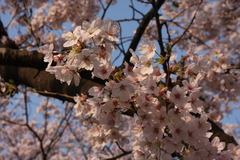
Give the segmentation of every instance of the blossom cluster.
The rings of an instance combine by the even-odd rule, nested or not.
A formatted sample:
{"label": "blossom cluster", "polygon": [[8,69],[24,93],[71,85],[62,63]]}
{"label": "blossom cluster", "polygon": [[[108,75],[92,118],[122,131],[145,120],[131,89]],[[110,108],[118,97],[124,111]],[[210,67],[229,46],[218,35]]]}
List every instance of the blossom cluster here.
{"label": "blossom cluster", "polygon": [[[48,44],[45,45],[38,50],[45,54],[44,61],[48,63],[48,67],[45,69],[52,74],[55,74],[56,79],[58,79],[62,82],[67,82],[69,86],[73,79],[75,86],[79,85],[81,77],[78,71],[83,69],[91,71],[93,70],[92,75],[93,77],[97,77],[103,79],[108,79],[111,73],[114,69],[114,66],[111,65],[111,54],[115,49],[114,42],[119,41],[118,37],[119,31],[119,27],[116,22],[114,22],[109,19],[105,20],[97,19],[91,22],[84,21],[81,25],[76,27],[73,32],[63,32],[62,37],[67,41],[62,45],[67,49],[61,52],[53,51],[53,44],[48,45]],[[54,61],[57,65],[53,66],[52,65]]]}
{"label": "blossom cluster", "polygon": [[[27,34],[25,31],[19,30],[21,34],[13,39],[17,44],[26,46],[31,49],[42,44],[42,43],[46,44],[55,43],[56,47],[60,47],[62,45],[61,40],[56,33],[57,32],[53,33],[54,30],[60,32],[66,29],[64,22],[68,22],[72,24],[72,26],[76,26],[82,23],[86,19],[90,20],[94,19],[99,12],[101,8],[100,1],[92,0],[56,0],[20,0],[22,1],[14,0],[4,0],[0,7],[0,11],[3,13],[9,13],[13,18],[10,24],[10,27],[21,26],[22,28],[26,28]],[[111,6],[115,4],[117,0],[105,0],[106,5],[111,2]]]}
{"label": "blossom cluster", "polygon": [[204,90],[211,92],[220,98],[224,104],[238,102],[240,92],[239,87],[239,70],[233,68],[239,68],[240,57],[239,50],[240,47],[238,42],[240,30],[239,26],[240,22],[239,13],[240,15],[240,10],[236,6],[240,6],[240,2],[236,0],[218,0],[190,1],[186,0],[186,1],[167,1],[167,5],[163,6],[164,17],[161,18],[167,21],[174,21],[174,23],[167,23],[171,26],[172,38],[182,34],[173,27],[185,28],[190,24],[191,18],[199,6],[199,9],[195,18],[185,37],[186,39],[177,44],[183,48],[187,48],[188,44],[194,41],[207,57],[214,60],[212,67],[208,70],[207,77],[205,80],[205,85]]}
{"label": "blossom cluster", "polygon": [[[215,112],[218,113],[218,118],[223,117],[223,114],[230,113],[236,108],[229,104],[239,103],[240,90],[238,86],[240,85],[240,75],[239,68],[240,64],[239,43],[238,44],[239,39],[240,27],[239,28],[240,21],[239,16],[240,10],[235,6],[239,6],[239,1],[233,0],[198,0],[200,1],[179,0],[175,1],[167,0],[165,4],[162,8],[163,14],[159,19],[161,23],[166,24],[166,28],[168,32],[164,38],[168,39],[166,43],[172,44],[174,42],[180,40],[175,46],[174,48],[180,48],[186,50],[189,48],[188,52],[191,54],[196,52],[202,54],[202,58],[205,59],[205,63],[199,63],[196,58],[189,60],[192,62],[191,66],[198,64],[199,67],[205,67],[205,71],[206,75],[202,83],[202,90],[207,94],[204,98],[204,102],[208,101],[208,105],[216,109]],[[146,30],[144,37],[154,40],[158,39],[156,32],[157,27],[155,23],[151,23]],[[173,49],[171,54],[176,53],[185,56],[185,52],[181,53],[177,50]],[[193,50],[197,46],[197,50]],[[182,36],[182,39],[178,38]],[[193,43],[196,45],[191,45]],[[217,117],[215,113],[215,118]]]}
{"label": "blossom cluster", "polygon": [[[109,19],[105,20],[97,19],[91,22],[83,22],[81,26],[76,27],[73,32],[64,32],[62,36],[66,41],[63,45],[67,49],[61,53],[53,51],[53,45],[46,45],[41,49],[45,54],[44,61],[48,63],[47,71],[53,74],[62,82],[67,82],[69,85],[73,80],[76,86],[79,84],[80,78],[78,71],[82,69],[87,70],[92,70],[92,76],[107,80],[104,87],[93,87],[88,91],[89,95],[80,95],[75,98],[76,103],[75,108],[76,114],[85,126],[88,137],[97,153],[109,142],[118,142],[124,149],[133,149],[133,155],[135,159],[171,159],[174,154],[179,155],[185,159],[209,159],[236,158],[239,154],[239,147],[232,144],[226,144],[217,137],[212,137],[211,125],[208,121],[209,117],[217,123],[221,118],[218,117],[216,108],[211,107],[207,100],[201,100],[209,95],[203,92],[201,84],[209,77],[209,68],[214,70],[219,62],[206,55],[197,55],[197,49],[194,44],[190,44],[186,55],[182,59],[185,64],[176,63],[170,62],[171,73],[183,78],[179,82],[175,76],[171,77],[173,83],[173,87],[167,84],[168,75],[159,67],[159,59],[163,58],[157,53],[157,48],[155,43],[146,38],[140,45],[138,50],[142,55],[138,56],[134,51],[130,49],[131,57],[130,61],[133,65],[126,63],[124,69],[109,77],[114,68],[111,64],[111,53],[114,49],[114,42],[118,41],[119,28],[117,24]],[[171,56],[170,61],[175,60]],[[133,118],[128,117],[129,113]],[[230,148],[228,150],[224,149],[226,147]],[[55,62],[55,67],[52,62]]]}
{"label": "blossom cluster", "polygon": [[[34,10],[34,15],[26,18],[19,17],[17,21],[22,25],[27,23],[28,30],[33,32],[37,42],[39,37],[43,41],[49,44],[39,48],[40,52],[45,54],[44,61],[48,63],[46,71],[54,74],[57,79],[68,84],[74,83],[77,87],[80,83],[82,70],[91,71],[92,77],[97,77],[106,81],[105,86],[101,87],[94,86],[88,91],[88,95],[80,95],[75,97],[75,113],[83,125],[80,129],[76,127],[77,136],[73,133],[69,139],[68,144],[63,150],[72,150],[71,153],[77,150],[70,141],[76,137],[85,141],[81,143],[79,154],[84,154],[86,159],[96,159],[113,157],[112,153],[105,152],[102,150],[112,147],[119,153],[119,149],[125,153],[132,151],[130,156],[137,160],[170,160],[174,158],[190,160],[238,160],[240,156],[240,147],[227,141],[212,128],[212,124],[221,127],[220,121],[224,111],[230,112],[229,107],[221,108],[226,103],[239,102],[240,88],[240,75],[239,68],[240,64],[239,43],[239,16],[240,10],[235,6],[239,6],[239,0],[203,0],[195,1],[185,0],[167,1],[163,8],[164,16],[160,16],[160,22],[166,29],[168,37],[162,41],[161,52],[166,45],[167,54],[158,54],[157,46],[153,40],[161,38],[156,32],[156,24],[150,25],[145,34],[143,43],[139,44],[138,51],[140,56],[130,49],[131,56],[130,63],[124,62],[122,70],[111,73],[115,68],[111,63],[111,55],[115,49],[114,43],[119,41],[118,35],[120,31],[118,24],[110,20],[92,19],[100,9],[95,0],[72,1],[64,0],[54,0],[47,4],[48,0],[40,1],[35,0],[18,2],[14,0],[6,3],[25,12],[24,6],[32,6],[39,9]],[[62,24],[67,21],[73,22],[76,27],[72,32],[64,32],[61,37],[66,40],[62,42],[64,49],[56,51],[58,47],[55,43],[59,38],[49,32],[45,39],[41,37],[46,34],[45,30],[62,29]],[[33,141],[21,133],[28,131],[17,129],[21,126],[14,128],[10,126],[4,131],[4,135],[11,134],[15,137],[15,131],[19,130],[22,136],[15,147],[9,148],[6,152],[13,153],[19,150],[23,143],[30,144],[23,149],[30,150],[33,146]],[[54,106],[47,104],[40,107],[37,112],[43,114],[46,121],[51,114],[64,117],[58,114],[59,110]],[[189,48],[178,62],[175,57],[173,47],[174,42],[183,49]],[[62,159],[71,157],[70,152],[67,156],[62,153],[52,154],[55,159]],[[49,136],[54,136],[54,129],[58,130],[55,122],[49,125],[50,131]],[[84,144],[91,146],[92,152],[87,156],[84,151]],[[39,136],[43,131],[47,136],[47,121],[39,130]],[[0,106],[6,106],[8,99],[0,100]],[[49,146],[50,137],[42,142],[45,146]],[[32,153],[23,151],[18,155],[25,156]],[[5,86],[0,82],[1,92],[5,92]],[[202,15],[196,17],[194,22],[193,15],[198,12]],[[113,4],[117,1],[105,0],[104,2]],[[10,112],[6,111],[4,116],[11,117]],[[40,152],[34,147],[32,154]],[[67,133],[72,134],[71,125]],[[12,14],[17,11],[12,6]],[[1,10],[6,10],[5,5]],[[79,6],[84,6],[80,11]],[[40,5],[34,5],[36,1]],[[0,145],[0,151],[4,148]],[[23,36],[22,40],[28,38]],[[32,126],[37,128],[33,122]],[[128,155],[122,158],[127,159]],[[49,110],[50,114],[45,114]]]}
{"label": "blossom cluster", "polygon": [[[154,58],[156,51],[156,46],[154,42],[146,40],[139,47],[139,52],[144,55],[139,56],[132,50],[129,51],[133,54],[130,60],[134,66],[130,66],[126,62],[123,71],[110,81],[106,82],[105,87],[92,87],[89,91],[89,97],[85,95],[75,97],[76,104],[75,106],[76,114],[86,126],[89,137],[94,143],[95,148],[100,150],[109,141],[115,141],[120,143],[123,148],[127,149],[132,148],[134,159],[142,160],[151,159],[159,159],[170,160],[174,154],[182,157],[187,160],[210,159],[236,159],[240,154],[240,147],[232,144],[226,144],[217,137],[212,137],[211,124],[207,121],[210,116],[214,117],[213,114],[214,109],[206,112],[209,107],[201,98],[205,96],[200,85],[206,77],[208,69],[212,64],[212,61],[208,60],[206,56],[198,55],[190,50],[185,58],[188,65],[183,72],[184,80],[179,83],[176,81],[174,86],[168,88],[165,83],[166,74],[162,72],[158,65],[154,65]],[[134,114],[132,119],[125,117],[129,114]],[[210,137],[213,140],[209,141]],[[225,147],[229,148],[224,150]]]}

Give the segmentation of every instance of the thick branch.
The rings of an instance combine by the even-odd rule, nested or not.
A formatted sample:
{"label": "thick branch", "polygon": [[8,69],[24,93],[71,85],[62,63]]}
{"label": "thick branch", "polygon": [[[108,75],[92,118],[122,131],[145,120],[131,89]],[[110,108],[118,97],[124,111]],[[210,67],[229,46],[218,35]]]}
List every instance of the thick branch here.
{"label": "thick branch", "polygon": [[219,127],[216,123],[209,119],[208,120],[208,121],[211,125],[212,128],[211,131],[213,133],[212,138],[217,137],[215,136],[219,137],[222,142],[226,142],[227,144],[232,143],[236,145],[238,145],[238,144],[234,138],[234,137],[229,135],[224,132],[224,130]]}
{"label": "thick branch", "polygon": [[[210,132],[214,133],[213,134],[211,137],[212,140],[215,137],[219,137],[219,138],[222,142],[226,142],[227,144],[232,143],[236,145],[238,145],[238,144],[234,138],[234,137],[231,136],[225,133],[223,129],[218,126],[215,122],[208,118],[207,122],[209,122],[210,123],[212,128],[211,128]],[[198,114],[191,112],[192,115],[196,117],[201,117],[201,115],[197,113]]]}
{"label": "thick branch", "polygon": [[[6,81],[13,80],[16,85],[24,85],[28,87],[34,88],[42,94],[64,100],[73,102],[73,98],[67,98],[61,94],[73,96],[80,93],[87,94],[88,89],[94,86],[102,86],[105,82],[98,78],[91,79],[91,71],[81,71],[80,74],[82,78],[80,82],[80,85],[76,87],[76,86],[72,84],[69,87],[66,83],[62,83],[58,80],[56,80],[55,76],[49,73],[44,70],[46,68],[47,64],[43,62],[43,55],[35,51],[32,52],[28,51],[24,51],[16,50],[8,48],[0,48],[0,76]],[[50,94],[49,92],[57,93],[55,94]]]}
{"label": "thick branch", "polygon": [[6,47],[1,47],[0,50],[0,65],[6,65],[15,66],[28,67],[35,68],[39,70],[43,70],[46,69],[47,65],[47,63],[44,63],[43,60],[44,55],[35,51],[20,50],[8,48]]}

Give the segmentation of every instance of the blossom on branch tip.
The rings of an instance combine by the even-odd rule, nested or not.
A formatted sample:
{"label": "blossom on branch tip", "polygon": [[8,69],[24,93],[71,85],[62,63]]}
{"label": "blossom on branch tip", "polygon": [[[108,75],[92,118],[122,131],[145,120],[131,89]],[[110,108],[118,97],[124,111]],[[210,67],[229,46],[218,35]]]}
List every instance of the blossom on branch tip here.
{"label": "blossom on branch tip", "polygon": [[82,29],[84,32],[84,38],[82,39],[87,40],[88,40],[100,34],[101,30],[100,25],[101,27],[102,23],[101,19],[97,19],[91,22],[92,23],[85,21],[82,23]]}
{"label": "blossom on branch tip", "polygon": [[45,44],[45,45],[38,48],[38,51],[41,53],[45,54],[44,58],[44,62],[48,62],[48,67],[51,66],[52,62],[53,58],[52,60],[53,56],[53,48],[54,48],[53,44]]}
{"label": "blossom on branch tip", "polygon": [[81,35],[81,26],[77,26],[79,27],[76,27],[74,31],[72,32],[74,33],[70,32],[64,32],[62,35],[63,38],[67,40],[63,45],[65,47],[69,47],[74,45],[77,44],[78,41]]}
{"label": "blossom on branch tip", "polygon": [[147,40],[145,40],[144,43],[141,43],[138,49],[139,52],[145,55],[147,59],[148,59],[152,58],[155,54],[156,50],[156,45],[153,41]]}
{"label": "blossom on branch tip", "polygon": [[138,64],[139,58],[133,50],[133,49],[130,48],[129,51],[132,55],[130,59],[130,62],[136,65]]}
{"label": "blossom on branch tip", "polygon": [[102,30],[103,34],[103,37],[110,41],[119,41],[118,35],[120,32],[120,31],[119,27],[117,23],[109,19],[108,19],[104,21],[103,24]]}

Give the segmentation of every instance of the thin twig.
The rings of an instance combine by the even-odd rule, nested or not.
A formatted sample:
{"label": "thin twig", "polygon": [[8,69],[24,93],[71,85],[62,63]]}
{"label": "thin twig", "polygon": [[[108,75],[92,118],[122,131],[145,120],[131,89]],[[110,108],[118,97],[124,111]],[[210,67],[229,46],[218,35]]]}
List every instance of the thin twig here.
{"label": "thin twig", "polygon": [[[143,18],[144,16],[144,14],[138,10],[132,5],[129,6],[135,14],[135,12],[139,13]],[[134,19],[134,16],[133,17]]]}
{"label": "thin twig", "polygon": [[171,35],[170,34],[168,25],[166,21],[162,24],[166,27],[166,29],[168,37],[168,41],[170,44],[171,40]]}
{"label": "thin twig", "polygon": [[198,6],[195,12],[193,17],[190,22],[188,26],[184,31],[182,35],[171,45],[171,49],[179,42],[188,31],[192,25],[195,19],[199,9],[200,9],[200,5],[202,4],[203,0],[201,0],[201,1]]}
{"label": "thin twig", "polygon": [[[196,39],[202,44],[204,45],[209,49],[213,48],[211,47],[205,43],[205,42],[195,35],[188,31],[186,32]],[[177,26],[185,30],[187,29],[176,22],[173,21],[172,23],[173,23]]]}
{"label": "thin twig", "polygon": [[136,21],[138,22],[142,20],[139,18],[140,19],[134,18],[136,19],[130,18],[124,18],[126,19],[120,19],[115,21],[118,22],[123,22]]}
{"label": "thin twig", "polygon": [[[134,20],[135,16],[135,10],[133,8],[132,13],[132,17]],[[131,4],[132,7],[135,8],[134,5],[133,0],[130,0]]]}
{"label": "thin twig", "polygon": [[116,140],[116,143],[119,149],[124,153],[126,152],[120,145]]}
{"label": "thin twig", "polygon": [[[185,8],[172,18],[171,20],[172,22],[175,18],[176,19],[184,13],[184,12],[192,7],[197,6],[195,5],[199,5],[199,3],[194,3]],[[202,3],[201,1],[200,3]]]}
{"label": "thin twig", "polygon": [[157,40],[160,47],[161,52],[161,56],[166,58],[165,62],[162,64],[164,72],[167,74],[166,77],[166,87],[168,87],[172,85],[170,74],[171,74],[169,70],[169,61],[170,57],[169,59],[171,53],[167,53],[170,55],[167,55],[169,57],[166,57],[167,51],[166,53],[166,51],[164,46],[162,32],[162,28],[163,24],[160,23],[159,16],[157,8],[155,1],[156,0],[152,0],[152,5],[154,9],[154,13],[156,21],[158,35],[158,39]]}
{"label": "thin twig", "polygon": [[101,17],[101,19],[105,19],[104,18],[108,9],[113,1],[114,0],[110,0],[110,1],[105,8],[101,0],[99,0],[101,5],[103,9],[103,13]]}
{"label": "thin twig", "polygon": [[29,124],[29,116],[28,112],[27,99],[27,95],[25,90],[24,94],[25,110],[25,117],[26,121],[25,125],[29,130],[38,140],[40,144],[40,146],[42,157],[43,160],[47,160],[47,154],[45,152],[43,145],[43,140],[37,133]]}
{"label": "thin twig", "polygon": [[166,56],[165,49],[162,39],[163,38],[162,35],[162,24],[160,24],[158,10],[156,5],[155,0],[152,0],[152,5],[154,10],[154,14],[156,21],[157,28],[158,38],[157,40],[161,50],[161,54],[164,58]]}
{"label": "thin twig", "polygon": [[120,38],[120,41],[121,39],[120,44],[121,48],[121,52],[125,55],[126,51],[125,53],[125,50],[122,39],[123,39],[122,34],[122,28],[120,23],[118,21],[118,23],[120,30],[120,36],[119,34]]}

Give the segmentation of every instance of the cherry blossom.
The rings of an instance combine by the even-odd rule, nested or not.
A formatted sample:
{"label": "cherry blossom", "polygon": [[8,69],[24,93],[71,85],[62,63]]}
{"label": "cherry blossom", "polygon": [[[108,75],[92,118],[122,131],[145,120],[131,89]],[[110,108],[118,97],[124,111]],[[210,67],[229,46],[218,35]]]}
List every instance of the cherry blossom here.
{"label": "cherry blossom", "polygon": [[148,57],[148,59],[153,57],[155,55],[156,47],[155,43],[153,41],[145,40],[144,43],[140,44],[139,49],[138,49],[140,53],[143,53],[144,54],[147,59]]}
{"label": "cherry blossom", "polygon": [[99,27],[101,24],[102,23],[100,19],[98,19],[94,20],[94,21],[90,23],[91,22],[84,21],[82,24],[82,28],[84,32],[85,30],[84,34],[84,38],[82,39],[87,40],[89,40],[87,39],[92,38],[98,35],[99,33],[100,35],[101,29]]}
{"label": "cherry blossom", "polygon": [[133,97],[134,92],[134,88],[131,84],[131,81],[127,79],[126,79],[121,82],[117,84],[115,84],[112,92],[112,96],[115,97],[119,97],[121,101],[125,102],[129,100],[129,98],[130,100],[132,95]]}
{"label": "cherry blossom", "polygon": [[77,26],[79,27],[76,27],[74,31],[72,32],[74,33],[70,32],[64,32],[62,35],[63,38],[67,40],[63,45],[65,47],[69,47],[75,45],[78,41],[81,35],[81,26]]}
{"label": "cherry blossom", "polygon": [[178,106],[182,106],[186,104],[188,100],[188,99],[185,95],[185,94],[184,90],[177,85],[177,86],[174,87],[171,92],[168,92],[168,95],[170,99],[174,104]]}
{"label": "cherry blossom", "polygon": [[103,27],[102,29],[103,35],[107,40],[112,41],[119,41],[118,36],[118,35],[120,31],[119,27],[117,23],[112,21],[109,19],[108,19],[104,21]]}
{"label": "cherry blossom", "polygon": [[93,69],[93,65],[92,61],[93,62],[95,58],[95,55],[91,54],[91,51],[88,49],[83,49],[81,53],[76,56],[76,59],[75,66],[78,66],[79,69],[83,68],[87,70],[91,70]]}
{"label": "cherry blossom", "polygon": [[53,48],[54,48],[53,44],[48,45],[48,44],[45,45],[39,48],[39,51],[44,54],[45,54],[44,61],[44,62],[48,62],[48,67],[51,66],[53,59],[52,60],[53,56]]}
{"label": "cherry blossom", "polygon": [[96,65],[99,67],[94,67],[94,69],[92,73],[93,76],[98,77],[102,79],[107,79],[110,75],[113,70],[114,70],[114,66],[112,66],[109,64],[106,65],[102,64],[98,64],[100,65]]}
{"label": "cherry blossom", "polygon": [[[240,158],[240,149],[236,140],[240,138],[230,136],[238,126],[231,127],[225,132],[221,121],[224,116],[233,110],[228,106],[239,102],[240,89],[239,54],[239,8],[239,2],[235,0],[203,0],[194,1],[184,0],[168,1],[131,1],[132,17],[114,21],[105,17],[111,4],[118,4],[115,0],[84,1],[48,0],[41,1],[34,0],[23,2],[13,1],[5,2],[1,9],[16,15],[11,25],[27,26],[27,33],[16,39],[20,47],[30,50],[37,48],[39,52],[44,54],[43,62],[49,63],[45,71],[54,75],[56,79],[63,83],[78,85],[85,85],[85,82],[91,82],[91,86],[79,86],[79,88],[89,87],[88,91],[80,91],[74,96],[35,90],[23,87],[18,87],[12,82],[0,82],[0,122],[2,127],[0,141],[0,159],[42,159],[120,159],[167,160],[173,159],[200,160],[204,159],[215,160],[234,160]],[[28,93],[37,92],[43,94],[64,97],[76,102],[67,105],[61,109],[51,103],[49,99],[45,99],[36,110],[33,117],[30,117]],[[131,41],[129,48],[125,50],[125,38],[122,29],[122,22],[137,21],[140,25],[134,32],[134,36],[128,37]],[[124,56],[122,65],[114,67],[112,56],[117,48]],[[70,31],[64,31],[61,38],[53,33],[57,30],[66,30],[62,24],[66,22],[71,23],[74,28]],[[22,98],[16,102],[16,106],[9,106],[10,99],[16,92],[22,93]],[[146,15],[136,8],[135,3],[153,7]],[[103,12],[101,18],[95,17],[101,8]],[[9,37],[4,37],[0,40],[6,45]],[[161,2],[161,13],[156,9]],[[143,18],[137,19],[135,14],[140,14]],[[38,121],[40,115],[44,122]],[[81,75],[84,79],[81,84]],[[90,75],[84,75],[86,71]]]}

